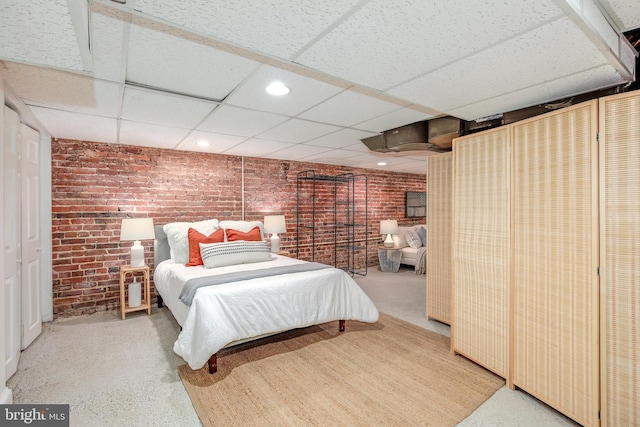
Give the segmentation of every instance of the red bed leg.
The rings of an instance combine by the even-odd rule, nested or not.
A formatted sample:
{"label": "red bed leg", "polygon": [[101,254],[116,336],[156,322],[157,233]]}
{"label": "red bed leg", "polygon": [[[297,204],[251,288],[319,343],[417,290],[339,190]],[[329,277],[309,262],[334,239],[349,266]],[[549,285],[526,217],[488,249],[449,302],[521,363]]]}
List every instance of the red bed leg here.
{"label": "red bed leg", "polygon": [[340,332],[344,332],[345,330],[345,320],[339,320],[339,330]]}
{"label": "red bed leg", "polygon": [[211,356],[208,361],[208,370],[210,374],[213,374],[217,372],[217,353]]}

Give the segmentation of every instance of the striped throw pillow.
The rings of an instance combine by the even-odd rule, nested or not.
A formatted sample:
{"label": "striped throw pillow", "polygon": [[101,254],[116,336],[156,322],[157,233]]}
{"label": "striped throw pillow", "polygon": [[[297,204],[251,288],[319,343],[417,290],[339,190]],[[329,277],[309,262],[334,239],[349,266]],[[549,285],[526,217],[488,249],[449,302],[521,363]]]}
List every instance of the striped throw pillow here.
{"label": "striped throw pillow", "polygon": [[238,241],[219,243],[200,244],[200,249],[201,255],[205,268],[211,268],[241,264],[268,261],[272,259],[266,242],[261,242],[238,240]]}
{"label": "striped throw pillow", "polygon": [[415,229],[408,229],[406,232],[406,239],[410,247],[416,249],[421,247],[422,246],[422,242],[420,238],[420,237]]}

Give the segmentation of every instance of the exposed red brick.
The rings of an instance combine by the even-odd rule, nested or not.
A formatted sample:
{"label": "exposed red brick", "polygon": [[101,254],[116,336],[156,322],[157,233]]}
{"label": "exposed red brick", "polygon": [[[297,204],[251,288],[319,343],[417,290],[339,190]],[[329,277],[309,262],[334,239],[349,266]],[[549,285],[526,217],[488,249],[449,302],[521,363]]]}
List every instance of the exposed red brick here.
{"label": "exposed red brick", "polygon": [[[244,207],[242,197],[242,172],[243,161],[242,157],[68,140],[53,140],[52,145],[53,296],[54,317],[87,314],[103,310],[119,309],[119,266],[127,263],[131,242],[119,242],[121,220],[127,217],[151,217],[157,225],[177,221],[193,221],[211,218],[240,220],[244,211],[245,220],[261,220],[267,214],[285,214],[288,231],[280,235],[282,248],[293,253],[296,247],[296,186],[298,172],[312,170],[319,175],[333,176],[344,173],[367,174],[368,236],[356,236],[359,243],[368,244],[368,265],[377,264],[378,229],[380,220],[393,218],[403,225],[423,223],[424,219],[404,218],[405,191],[426,191],[425,175],[403,174],[307,163],[244,157]],[[333,235],[333,187],[318,188],[319,200],[316,212],[317,234],[315,251],[316,261],[332,262],[335,253]],[[301,258],[306,259],[311,255],[310,238],[302,235],[299,244]],[[153,268],[153,242],[143,242],[147,262]],[[354,196],[358,204],[364,204],[364,191],[356,191]],[[345,236],[338,235],[341,242]]]}

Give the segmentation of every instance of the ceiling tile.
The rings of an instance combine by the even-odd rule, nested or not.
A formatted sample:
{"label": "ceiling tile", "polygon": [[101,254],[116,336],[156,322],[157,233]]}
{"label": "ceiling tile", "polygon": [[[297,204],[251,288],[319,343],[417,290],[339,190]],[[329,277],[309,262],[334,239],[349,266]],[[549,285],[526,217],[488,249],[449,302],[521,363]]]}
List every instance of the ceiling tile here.
{"label": "ceiling tile", "polygon": [[312,40],[349,10],[359,0],[328,0],[318,1],[281,0],[277,2],[258,0],[213,1],[207,0],[193,0],[189,2],[178,2],[171,0],[137,0],[135,4],[136,10],[235,44],[281,58],[288,58]]}
{"label": "ceiling tile", "polygon": [[91,50],[93,59],[94,71],[94,76],[99,79],[104,79],[116,82],[124,83],[125,77],[125,72],[123,64],[124,36],[126,25],[124,12],[105,6],[95,2],[91,2]]}
{"label": "ceiling tile", "polygon": [[502,113],[535,105],[539,105],[551,100],[555,100],[583,93],[585,87],[598,88],[606,88],[616,84],[620,77],[611,66],[603,66],[531,87],[492,98],[452,110],[451,115],[458,117],[481,117],[476,115],[486,116],[494,112]]}
{"label": "ceiling tile", "polygon": [[[267,65],[263,66],[226,99],[225,103],[232,105],[292,116],[297,115],[343,90],[343,89],[317,80]],[[279,97],[267,94],[264,88],[273,81],[281,81],[292,90],[288,95]]]}
{"label": "ceiling tile", "polygon": [[123,144],[172,149],[176,147],[185,137],[189,131],[185,129],[174,128],[165,126],[161,126],[136,122],[121,120],[120,127],[119,142]]}
{"label": "ceiling tile", "polygon": [[225,134],[252,137],[273,127],[287,120],[288,117],[280,115],[234,107],[226,105],[221,105],[208,117],[197,127],[200,130]]}
{"label": "ceiling tile", "polygon": [[84,69],[83,63],[70,14],[66,0],[4,0],[0,4],[0,59],[5,58],[14,61],[22,61],[51,67],[68,69],[80,71]]}
{"label": "ceiling tile", "polygon": [[360,141],[358,141],[358,142],[352,145],[348,145],[342,148],[343,149],[347,151],[354,151],[360,153],[371,153],[371,151]]}
{"label": "ceiling tile", "polygon": [[298,117],[326,123],[344,126],[350,126],[402,108],[398,105],[383,101],[348,90],[346,90],[308,110],[299,115]]}
{"label": "ceiling tile", "polygon": [[290,119],[290,120],[267,131],[260,134],[259,137],[262,139],[293,143],[301,143],[340,130],[340,127],[297,119]]}
{"label": "ceiling tile", "polygon": [[267,141],[260,139],[250,139],[225,151],[224,154],[251,157],[260,157],[280,150],[290,146],[290,144],[277,141]]}
{"label": "ceiling tile", "polygon": [[381,90],[392,87],[492,45],[500,40],[504,40],[560,14],[560,10],[552,0],[535,1],[535,5],[526,0],[512,1],[499,4],[490,0],[475,1],[455,0],[445,2],[414,0],[393,3],[392,14],[388,3],[370,1],[364,6],[298,56],[296,62],[341,78]]}
{"label": "ceiling tile", "polygon": [[[569,18],[562,18],[489,49],[402,85],[389,91],[395,95],[446,112],[454,110],[460,111],[460,107],[546,82],[562,76],[570,76],[579,72],[600,66],[605,62],[604,58]],[[468,115],[460,118],[471,120],[487,115],[500,113],[504,111],[479,111],[472,111],[473,116]],[[530,99],[522,99],[523,104],[533,105]],[[583,91],[592,90],[592,87],[586,86]],[[556,58],[549,62],[550,57]]]}
{"label": "ceiling tile", "polygon": [[375,135],[375,133],[351,129],[344,129],[309,141],[303,145],[333,148],[346,148],[357,144],[361,144],[364,146],[360,140],[364,138],[370,137]]}
{"label": "ceiling tile", "polygon": [[20,64],[7,62],[4,77],[8,84],[25,103],[81,113],[96,116],[117,117],[120,95],[120,85],[108,82],[93,79],[87,76]]}
{"label": "ceiling tile", "polygon": [[300,159],[303,161],[310,161],[318,163],[337,164],[357,164],[357,158],[358,160],[362,159],[363,154],[357,152],[338,149],[328,151],[315,154],[311,154]]}
{"label": "ceiling tile", "polygon": [[[50,133],[53,138],[69,139],[110,143],[117,143],[117,120],[113,118],[108,118],[63,111],[35,106],[30,106],[29,108]],[[82,123],[82,126],[76,126],[77,123]]]}
{"label": "ceiling tile", "polygon": [[265,156],[265,157],[269,158],[287,160],[300,160],[310,156],[328,152],[332,150],[325,147],[310,146],[303,144],[288,144],[287,147],[277,151]]}
{"label": "ceiling tile", "polygon": [[[393,157],[384,155],[377,153],[374,155],[362,156],[354,157],[348,160],[355,160],[359,166],[368,169],[372,169],[384,171],[391,171],[409,173],[416,173],[424,175],[426,174],[426,159],[427,155],[418,158],[397,156]],[[386,163],[385,165],[379,165],[380,161]]]}
{"label": "ceiling tile", "polygon": [[211,47],[206,39],[189,34],[155,22],[134,17],[130,32],[126,80],[136,83],[180,93],[216,100],[223,99],[245,78],[256,68],[258,62]]}
{"label": "ceiling tile", "polygon": [[[624,50],[621,61],[608,60],[598,36],[615,51],[619,39],[595,5],[602,5],[616,27],[640,27],[640,7],[637,0],[552,0],[496,2],[492,0],[467,1],[405,0],[394,2],[371,0],[250,0],[208,1],[134,0],[122,3],[105,0],[5,0],[0,6],[0,58],[7,87],[35,111],[34,115],[57,137],[132,144],[184,150],[309,161],[356,167],[424,174],[425,153],[370,153],[360,138],[446,113],[470,120],[624,83],[613,67],[636,61]],[[280,99],[266,94],[263,89],[273,80],[283,80],[293,91]],[[194,145],[201,138],[209,138],[214,144],[204,149]],[[85,31],[92,31],[90,56]],[[377,166],[378,160],[392,159],[386,167]]]}
{"label": "ceiling tile", "polygon": [[352,127],[379,133],[398,127],[435,117],[433,115],[425,113],[408,108],[402,108],[381,116],[357,124]]}
{"label": "ceiling tile", "polygon": [[620,30],[625,31],[638,28],[640,27],[640,3],[636,0],[599,0],[612,15],[613,19],[620,23]]}
{"label": "ceiling tile", "polygon": [[[246,140],[246,137],[227,135],[209,132],[196,131],[192,131],[175,149],[190,151],[197,151],[215,153],[221,153],[237,145]],[[211,145],[203,147],[196,144],[200,141],[205,141]]]}
{"label": "ceiling tile", "polygon": [[194,127],[204,119],[218,104],[199,100],[152,91],[127,87],[124,94],[121,117],[126,120],[189,129]]}

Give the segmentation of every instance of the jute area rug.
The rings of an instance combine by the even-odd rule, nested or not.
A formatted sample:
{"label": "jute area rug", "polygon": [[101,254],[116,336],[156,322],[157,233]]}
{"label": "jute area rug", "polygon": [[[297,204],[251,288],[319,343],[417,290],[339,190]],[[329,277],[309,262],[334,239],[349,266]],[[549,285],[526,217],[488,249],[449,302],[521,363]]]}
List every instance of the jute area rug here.
{"label": "jute area rug", "polygon": [[450,339],[390,316],[381,313],[379,321],[375,325],[347,320],[345,333],[338,333],[338,321],[288,332],[250,343],[223,350],[218,354],[218,373],[210,375],[205,367],[194,371],[185,364],[178,368],[181,379],[203,424],[211,426],[453,426],[465,418],[504,384],[503,380],[460,356],[449,355]]}

